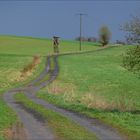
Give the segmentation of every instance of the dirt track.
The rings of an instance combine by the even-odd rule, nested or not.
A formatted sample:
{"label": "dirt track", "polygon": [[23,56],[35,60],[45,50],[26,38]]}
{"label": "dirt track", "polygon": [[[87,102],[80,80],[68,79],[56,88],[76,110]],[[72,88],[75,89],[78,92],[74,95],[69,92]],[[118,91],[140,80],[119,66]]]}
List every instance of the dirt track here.
{"label": "dirt track", "polygon": [[[12,107],[19,117],[19,118],[23,124],[25,130],[27,135],[27,140],[54,140],[56,139],[54,135],[53,136],[53,131],[46,125],[45,127],[43,124],[40,120],[36,119],[31,113],[20,107],[20,105],[16,104],[13,98],[13,95],[16,93],[20,92],[25,93],[26,97],[27,96],[33,101],[43,106],[59,113],[64,116],[69,118],[75,122],[79,124],[87,129],[97,135],[97,137],[101,140],[123,140],[123,138],[112,128],[102,123],[96,119],[87,118],[87,117],[80,115],[64,109],[59,108],[42,100],[37,98],[35,93],[41,89],[39,88],[42,88],[46,86],[53,81],[56,77],[59,71],[59,69],[57,59],[58,56],[54,56],[54,59],[55,67],[53,71],[50,71],[50,57],[47,58],[47,64],[43,72],[34,80],[30,82],[27,86],[20,88],[11,90],[4,94],[4,98],[8,105]],[[37,83],[43,79],[43,77],[47,75],[48,74],[50,74],[51,75],[49,79],[37,85],[36,83]]]}

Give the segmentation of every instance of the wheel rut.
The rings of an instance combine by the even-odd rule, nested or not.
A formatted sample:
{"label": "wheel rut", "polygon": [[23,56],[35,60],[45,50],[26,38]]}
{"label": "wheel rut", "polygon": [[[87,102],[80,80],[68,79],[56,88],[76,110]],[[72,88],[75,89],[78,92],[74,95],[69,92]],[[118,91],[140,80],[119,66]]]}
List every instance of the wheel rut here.
{"label": "wheel rut", "polygon": [[[23,93],[29,98],[36,103],[41,105],[62,115],[74,121],[74,122],[79,124],[88,130],[92,132],[101,140],[121,140],[125,139],[117,132],[112,128],[104,124],[98,120],[96,119],[92,119],[75,113],[61,108],[59,108],[43,100],[37,98],[35,93],[39,91],[42,88],[46,86],[51,83],[55,79],[58,74],[59,70],[57,59],[58,56],[56,55],[57,56],[53,56],[54,66],[54,70],[52,71],[50,71],[50,56],[47,57],[47,64],[43,72],[34,80],[30,82],[27,86],[16,89],[11,90],[4,94],[4,99],[7,103],[8,105],[12,107],[19,117],[19,118],[23,124],[24,127],[27,133],[27,140],[55,140],[56,138],[51,130],[47,125],[45,127],[43,123],[38,120],[30,113],[24,109],[19,106],[14,100],[13,96],[17,93],[21,92]],[[38,84],[37,83],[43,79],[47,74],[51,74],[50,75],[49,79]]]}

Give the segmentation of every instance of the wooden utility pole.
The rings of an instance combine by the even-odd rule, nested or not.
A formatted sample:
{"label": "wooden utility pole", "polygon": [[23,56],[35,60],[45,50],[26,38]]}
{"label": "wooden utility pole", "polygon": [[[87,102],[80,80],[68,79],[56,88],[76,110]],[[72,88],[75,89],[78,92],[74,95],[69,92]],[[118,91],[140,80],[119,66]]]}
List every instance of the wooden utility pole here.
{"label": "wooden utility pole", "polygon": [[76,15],[79,15],[80,19],[80,39],[79,37],[80,47],[79,49],[81,52],[82,48],[82,16],[86,15],[88,14],[86,14],[80,13]]}

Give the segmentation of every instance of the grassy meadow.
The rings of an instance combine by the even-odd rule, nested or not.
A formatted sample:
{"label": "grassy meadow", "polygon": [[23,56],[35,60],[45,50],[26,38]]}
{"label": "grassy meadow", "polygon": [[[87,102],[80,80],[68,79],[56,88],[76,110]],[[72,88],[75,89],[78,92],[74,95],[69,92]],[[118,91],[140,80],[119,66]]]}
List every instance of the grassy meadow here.
{"label": "grassy meadow", "polygon": [[94,118],[97,118],[117,128],[121,132],[126,134],[130,140],[133,139],[139,139],[140,137],[140,86],[139,88],[140,83],[140,79],[134,74],[128,71],[122,67],[122,56],[125,51],[131,46],[119,46],[121,47],[116,47],[96,52],[97,51],[90,53],[77,55],[61,56],[59,58],[59,63],[60,69],[59,74],[57,78],[54,82],[44,89],[38,93],[38,97],[48,101],[57,105],[61,107],[76,111],[87,115]]}
{"label": "grassy meadow", "polygon": [[[18,121],[14,120],[18,120],[16,115],[6,104],[3,100],[2,96],[4,92],[8,90],[13,88],[18,87],[26,83],[27,83],[41,73],[45,65],[46,57],[43,57],[53,52],[52,43],[52,41],[48,39],[44,39],[28,37],[7,36],[0,36],[0,94],[0,124],[0,139],[2,139],[1,136],[5,135],[5,132],[9,131],[9,128],[12,128],[10,127]],[[60,51],[64,52],[77,51],[79,48],[79,43],[75,41],[61,41],[60,47],[61,45]],[[24,69],[25,68],[33,61],[33,57],[37,55],[37,56],[40,56],[40,63],[32,70],[26,73],[24,77],[21,76]],[[84,49],[82,50],[91,50],[95,49],[99,46],[98,45],[90,43],[84,43]]]}

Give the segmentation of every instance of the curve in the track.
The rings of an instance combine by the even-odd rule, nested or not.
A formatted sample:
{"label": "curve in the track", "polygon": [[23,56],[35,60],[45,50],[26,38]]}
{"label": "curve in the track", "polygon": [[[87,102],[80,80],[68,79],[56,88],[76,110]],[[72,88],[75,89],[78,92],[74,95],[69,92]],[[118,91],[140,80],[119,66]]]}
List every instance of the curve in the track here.
{"label": "curve in the track", "polygon": [[[53,133],[51,129],[48,126],[46,121],[45,124],[37,119],[30,113],[24,109],[23,108],[22,109],[20,105],[16,103],[13,97],[16,93],[21,92],[25,92],[28,87],[22,87],[24,88],[20,88],[14,89],[5,93],[4,95],[4,99],[7,103],[17,114],[24,127],[26,134],[26,139],[29,140],[56,140],[56,138]],[[48,63],[48,64],[45,69],[43,73],[44,74],[42,74],[37,78],[36,83],[38,80],[39,82],[40,77],[43,77],[41,76],[48,73],[48,70],[50,65],[49,61],[50,58],[47,59]],[[36,82],[34,81],[30,84],[30,85]],[[38,89],[37,87],[36,89]],[[35,88],[34,89],[35,91]]]}
{"label": "curve in the track", "polygon": [[[63,109],[57,107],[47,102],[37,98],[35,94],[38,91],[42,88],[46,86],[52,82],[56,77],[58,73],[59,69],[57,59],[58,56],[56,55],[57,56],[53,56],[54,60],[54,69],[53,71],[49,71],[50,69],[50,56],[47,57],[47,64],[44,71],[33,81],[28,85],[22,88],[14,89],[4,94],[4,98],[5,100],[8,104],[10,106],[14,109],[17,114],[22,122],[25,128],[28,133],[28,138],[29,136],[30,140],[34,140],[39,138],[41,140],[53,140],[56,138],[55,137],[48,127],[43,125],[43,124],[34,118],[31,114],[27,112],[14,102],[13,96],[15,93],[22,92],[26,94],[30,99],[36,103],[41,105],[56,112],[57,112],[62,115],[69,118],[75,122],[79,124],[87,129],[92,132],[95,133],[100,140],[123,140],[123,137],[111,127],[110,127],[95,119],[88,118],[82,115],[79,115],[70,111]],[[34,85],[43,79],[43,77],[47,75],[48,74],[50,74],[50,78],[47,80],[43,82],[38,85]],[[28,119],[29,117],[29,121]]]}

